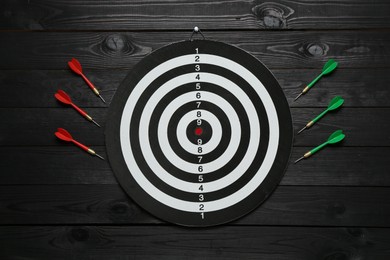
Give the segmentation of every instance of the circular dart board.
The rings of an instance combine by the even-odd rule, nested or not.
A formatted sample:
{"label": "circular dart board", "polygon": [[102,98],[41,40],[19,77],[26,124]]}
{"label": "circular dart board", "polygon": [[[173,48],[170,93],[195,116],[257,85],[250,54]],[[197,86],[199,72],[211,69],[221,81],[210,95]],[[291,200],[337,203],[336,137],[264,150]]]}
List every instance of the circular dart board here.
{"label": "circular dart board", "polygon": [[281,180],[290,157],[293,135],[292,122],[289,107],[282,90],[274,77],[262,63],[246,52],[236,47],[224,43],[206,40],[176,42],[153,52],[137,64],[120,86],[110,106],[106,131],[106,144],[110,163],[119,182],[132,199],[145,209],[157,217],[170,222],[187,226],[212,226],[232,221],[250,212],[263,202]]}

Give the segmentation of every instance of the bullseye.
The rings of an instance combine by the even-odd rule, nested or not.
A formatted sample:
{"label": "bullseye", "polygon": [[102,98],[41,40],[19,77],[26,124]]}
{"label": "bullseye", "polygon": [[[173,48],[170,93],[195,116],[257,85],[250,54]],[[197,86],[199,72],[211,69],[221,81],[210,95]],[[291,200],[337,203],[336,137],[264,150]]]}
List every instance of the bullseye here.
{"label": "bullseye", "polygon": [[204,130],[200,127],[196,127],[198,128],[195,128],[194,133],[195,135],[200,136],[202,135],[203,131]]}
{"label": "bullseye", "polygon": [[108,115],[109,121],[106,127],[106,139],[107,151],[112,168],[120,184],[132,199],[149,212],[164,220],[182,225],[202,227],[222,224],[239,218],[253,210],[261,204],[278,184],[283,175],[288,162],[292,144],[292,123],[289,108],[282,90],[273,76],[263,64],[250,54],[236,47],[219,42],[204,40],[195,40],[174,43],[153,52],[136,65],[122,83],[114,97]]}
{"label": "bullseye", "polygon": [[[198,145],[199,140],[201,139],[203,145],[207,144],[212,137],[212,131],[213,133],[212,127],[204,118],[202,121],[194,120],[188,124],[186,132],[187,136],[187,138],[192,144],[197,145]],[[217,146],[220,141],[215,140],[215,146],[216,144]],[[218,126],[214,125],[214,129]],[[201,126],[198,126],[199,123],[201,123]],[[222,128],[221,131],[223,131]]]}

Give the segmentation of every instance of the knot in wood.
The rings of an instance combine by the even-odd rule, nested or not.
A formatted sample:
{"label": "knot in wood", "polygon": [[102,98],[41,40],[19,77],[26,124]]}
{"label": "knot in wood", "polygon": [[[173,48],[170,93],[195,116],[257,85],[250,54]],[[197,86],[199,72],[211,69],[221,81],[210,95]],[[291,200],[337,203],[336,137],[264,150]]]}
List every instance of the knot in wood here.
{"label": "knot in wood", "polygon": [[326,260],[346,260],[350,259],[349,257],[349,253],[343,252],[333,252],[329,254],[323,259]]}
{"label": "knot in wood", "polygon": [[12,16],[12,12],[10,10],[7,10],[3,11],[3,16],[6,18],[10,18]]}
{"label": "knot in wood", "polygon": [[304,52],[305,56],[314,57],[319,57],[326,56],[329,50],[329,46],[327,44],[321,43],[307,43],[309,44],[305,44],[301,50],[302,51]]}
{"label": "knot in wood", "polygon": [[294,13],[294,10],[284,5],[277,3],[270,2],[266,2],[256,6],[252,8],[252,11],[263,27],[270,28],[287,28],[287,17]]}
{"label": "knot in wood", "polygon": [[342,215],[346,210],[346,209],[344,204],[340,202],[335,202],[334,204],[330,205],[329,204],[328,211],[331,216],[335,216]]}
{"label": "knot in wood", "polygon": [[115,203],[111,208],[112,211],[117,214],[123,214],[127,212],[128,212],[129,208],[129,205],[127,203],[119,202],[120,203]]}
{"label": "knot in wood", "polygon": [[79,242],[85,241],[89,239],[89,231],[83,228],[74,228],[73,230],[72,228],[71,234],[72,238],[77,241],[81,241]]}
{"label": "knot in wood", "polygon": [[131,43],[129,39],[124,35],[118,34],[111,34],[113,35],[108,35],[104,40],[102,46],[104,52],[109,53],[117,53],[121,54],[125,53],[128,54],[133,52],[134,48]]}
{"label": "knot in wood", "polygon": [[349,234],[353,236],[353,237],[360,238],[364,237],[364,233],[362,229],[360,228],[348,228],[347,230]]}

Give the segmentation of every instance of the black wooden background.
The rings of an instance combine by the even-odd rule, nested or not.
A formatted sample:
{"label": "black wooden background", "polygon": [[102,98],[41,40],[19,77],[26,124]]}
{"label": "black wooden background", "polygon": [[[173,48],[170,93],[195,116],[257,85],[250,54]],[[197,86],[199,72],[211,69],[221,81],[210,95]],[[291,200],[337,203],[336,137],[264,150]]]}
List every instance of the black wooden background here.
{"label": "black wooden background", "polygon": [[[390,259],[390,100],[390,2],[386,0],[304,0],[246,1],[242,0],[192,1],[162,0],[158,1],[90,0],[69,1],[53,0],[2,0],[0,6],[0,259],[272,259],[276,260],[293,259],[305,260]],[[275,75],[289,101],[296,131],[324,108],[333,96],[340,95],[345,99],[344,108],[327,116],[313,127],[295,138],[291,162],[327,138],[335,129],[343,129],[347,137],[340,146],[329,147],[307,160],[289,166],[284,178],[271,197],[252,213],[233,223],[212,228],[196,229],[180,227],[160,221],[135,205],[120,188],[107,161],[102,161],[56,139],[53,133],[57,127],[65,127],[77,138],[105,156],[104,129],[108,107],[95,97],[82,80],[68,69],[66,62],[74,56],[80,60],[87,75],[100,89],[103,97],[110,102],[119,84],[132,67],[153,50],[172,42],[188,39],[194,26],[199,26],[207,38],[229,43],[248,51],[266,64]],[[65,90],[103,126],[101,130],[76,114],[73,110],[58,103],[53,96],[58,88]],[[318,72],[329,58],[339,61],[339,68],[331,75],[323,79],[306,95],[296,102],[292,100]]]}

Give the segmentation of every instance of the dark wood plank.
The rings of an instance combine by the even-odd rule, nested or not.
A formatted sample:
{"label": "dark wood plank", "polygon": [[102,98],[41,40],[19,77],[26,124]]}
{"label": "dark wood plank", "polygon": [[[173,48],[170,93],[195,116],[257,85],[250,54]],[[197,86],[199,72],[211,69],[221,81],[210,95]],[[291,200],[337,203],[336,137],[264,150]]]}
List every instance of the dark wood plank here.
{"label": "dark wood plank", "polygon": [[48,226],[25,227],[11,226],[9,227],[0,227],[0,241],[2,248],[0,255],[3,259],[114,259],[234,259],[256,259],[285,260],[298,259],[302,260],[325,259],[365,259],[388,260],[390,236],[388,229],[366,228],[324,228],[290,227],[221,227],[210,229],[188,229],[173,227],[163,227],[145,226],[141,227],[123,226]]}
{"label": "dark wood plank", "polygon": [[111,224],[122,223],[161,223],[161,221],[151,216],[130,200],[118,185],[31,185],[19,185],[1,186],[0,193],[0,224],[43,224],[88,223],[92,224],[99,223]]}
{"label": "dark wood plank", "polygon": [[[44,142],[40,145],[68,145],[57,139],[54,134],[58,127],[64,128],[70,132],[74,138],[89,146],[100,145],[104,144],[104,128],[99,128],[91,122],[88,121],[80,115],[72,108],[63,106],[62,108],[46,108],[42,109],[38,108],[14,109],[0,109],[0,115],[6,123],[0,124],[1,139],[0,144],[5,145],[39,145],[40,140]],[[85,109],[85,111],[104,127],[107,109],[102,108],[98,109]],[[91,93],[91,98],[95,98]]]}
{"label": "dark wood plank", "polygon": [[[21,146],[40,145],[62,145],[63,143],[56,139],[54,135],[55,130],[59,127],[63,127],[70,131],[74,137],[88,145],[104,145],[104,129],[106,118],[107,108],[90,108],[86,110],[93,118],[103,126],[99,128],[79,115],[71,108],[65,107],[61,108],[4,108],[0,109],[0,117],[3,123],[0,126],[0,146],[8,145],[6,146],[17,145]],[[331,133],[338,129],[343,129],[347,137],[340,146],[390,146],[390,124],[386,123],[390,115],[390,109],[386,108],[343,108],[333,113],[329,113],[322,119],[308,130],[295,137],[294,146],[312,146],[317,145],[326,140]],[[307,122],[324,110],[317,108],[291,108],[295,132],[302,128]]]}
{"label": "dark wood plank", "polygon": [[[343,108],[333,113],[329,113],[308,130],[304,131],[299,135],[295,135],[294,146],[316,146],[326,141],[330,134],[339,129],[343,130],[346,135],[345,139],[341,144],[337,144],[333,146],[387,146],[390,144],[390,135],[386,134],[390,132],[390,124],[387,123],[387,119],[390,118],[390,110],[383,108],[368,108],[364,109],[358,108]],[[324,109],[304,108],[291,108],[294,125],[295,133],[322,111]]]}
{"label": "dark wood plank", "polygon": [[[78,151],[76,147],[62,146],[60,147],[0,147],[1,168],[0,185],[40,185],[63,184],[118,184],[109,164],[94,157]],[[282,185],[310,185],[355,186],[390,186],[390,176],[386,167],[390,153],[390,147],[330,147],[309,159],[297,164],[291,163],[296,159],[312,148],[310,147],[294,147],[290,162],[284,177],[281,182]],[[94,147],[95,151],[106,157],[104,147]]]}
{"label": "dark wood plank", "polygon": [[164,30],[191,29],[196,25],[203,29],[257,29],[261,28],[282,29],[333,29],[346,28],[350,29],[361,28],[389,28],[389,3],[383,0],[362,1],[344,0],[335,2],[319,1],[313,4],[309,1],[276,0],[271,2],[253,1],[234,1],[230,0],[218,1],[133,1],[129,2],[97,1],[74,1],[66,3],[58,0],[52,1],[43,0],[35,1],[7,0],[1,5],[0,29],[6,30],[13,29],[36,30],[113,30]]}
{"label": "dark wood plank", "polygon": [[[118,185],[37,185],[33,186],[9,185],[0,187],[0,224],[4,225],[23,224],[134,224],[143,224],[160,223],[160,221],[135,205],[124,193]],[[353,226],[390,227],[390,205],[386,199],[390,196],[390,187],[332,187],[320,186],[316,187],[308,186],[279,186],[271,196],[258,208],[248,215],[235,222],[238,225],[273,225],[294,226],[298,225],[309,226]]]}
{"label": "dark wood plank", "polygon": [[[108,162],[99,159],[80,150],[75,147],[65,146],[60,147],[0,147],[0,156],[1,160],[0,167],[2,174],[0,174],[0,185],[30,185],[43,184],[47,185],[56,184],[118,184]],[[106,158],[104,147],[92,147],[96,152]]]}
{"label": "dark wood plank", "polygon": [[[130,68],[153,50],[173,42],[189,39],[191,32],[78,32],[26,32],[3,32],[2,37],[7,40],[0,41],[0,55],[2,59],[0,69],[67,69],[67,61],[76,56],[86,68]],[[204,32],[207,38],[233,44],[249,52],[262,61],[270,68],[287,68],[291,69],[304,68],[322,68],[323,64],[330,58],[334,58],[340,62],[339,68],[367,68],[390,67],[390,50],[384,46],[390,46],[390,34],[383,31],[346,31],[338,30],[325,32],[273,31],[258,32],[251,31]]]}
{"label": "dark wood plank", "polygon": [[[73,102],[82,107],[107,107],[92,91],[85,83],[82,78],[73,73],[69,70],[25,70],[21,71],[17,70],[4,70],[0,71],[0,88],[4,97],[9,97],[2,100],[0,107],[62,107],[60,103],[53,97],[58,89],[62,89],[71,96]],[[85,73],[88,77],[97,87],[106,101],[110,103],[113,96],[117,88],[130,70],[121,70],[113,69],[111,70],[86,70]]]}
{"label": "dark wood plank", "polygon": [[314,147],[295,147],[291,156],[290,163],[281,184],[286,185],[323,185],[342,186],[346,185],[351,186],[389,186],[390,182],[390,177],[388,173],[387,167],[390,154],[390,148],[386,147],[329,147],[308,159],[300,162],[299,164],[293,164],[292,162],[301,156]]}
{"label": "dark wood plank", "polygon": [[[390,75],[387,68],[369,69],[348,69],[340,68],[331,75],[323,79],[306,95],[297,102],[293,102],[294,97],[318,74],[321,68],[315,69],[287,70],[283,69],[271,69],[283,89],[291,107],[325,107],[334,96],[341,95],[346,101],[343,107],[389,107],[390,103],[388,99],[390,95]],[[65,90],[80,107],[105,107],[101,100],[97,99],[81,78],[75,75],[69,70],[0,70],[0,85],[2,96],[7,97],[0,102],[0,107],[59,107],[59,103],[52,97],[58,88]],[[104,98],[110,103],[112,98],[121,82],[131,70],[131,68],[120,70],[116,69],[102,70],[89,69],[85,71],[88,76],[99,88]]]}
{"label": "dark wood plank", "polygon": [[334,73],[323,78],[306,94],[295,102],[293,100],[302,90],[321,70],[321,65],[316,69],[304,70],[281,70],[271,69],[279,83],[283,89],[291,107],[326,107],[331,99],[338,94],[346,100],[342,107],[389,107],[390,87],[389,89],[390,79],[389,70],[380,68],[374,69],[346,69],[340,66]]}

